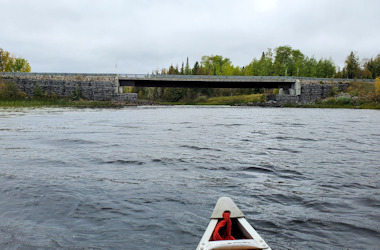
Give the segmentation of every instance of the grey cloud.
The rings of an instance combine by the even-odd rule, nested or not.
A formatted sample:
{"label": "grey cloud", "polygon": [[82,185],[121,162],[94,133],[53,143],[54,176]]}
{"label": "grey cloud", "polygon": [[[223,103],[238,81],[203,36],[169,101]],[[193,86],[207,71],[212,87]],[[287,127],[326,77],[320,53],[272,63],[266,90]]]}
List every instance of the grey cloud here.
{"label": "grey cloud", "polygon": [[203,55],[218,54],[230,58],[235,65],[243,66],[247,64],[255,57],[260,57],[262,51],[282,45],[288,45],[300,50],[308,56],[331,58],[339,65],[343,65],[345,58],[351,50],[357,51],[360,58],[376,56],[379,52],[380,34],[376,31],[380,18],[376,12],[380,7],[380,2],[375,0],[360,1],[343,0],[331,1],[323,0],[317,1],[243,0],[239,1],[215,0],[202,1],[198,0],[129,1],[79,0],[52,1],[48,0],[3,0],[0,21],[3,25],[0,35],[0,47],[24,57],[30,61],[34,72],[96,72],[147,73],[159,68],[182,63],[188,55],[191,65]]}

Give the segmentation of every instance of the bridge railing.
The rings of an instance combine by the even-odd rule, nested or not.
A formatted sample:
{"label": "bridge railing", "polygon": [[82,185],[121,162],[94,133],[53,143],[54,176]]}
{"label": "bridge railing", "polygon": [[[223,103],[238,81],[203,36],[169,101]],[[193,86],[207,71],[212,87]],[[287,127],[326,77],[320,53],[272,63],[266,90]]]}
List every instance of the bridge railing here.
{"label": "bridge railing", "polygon": [[76,75],[85,76],[117,76],[117,74],[109,73],[61,73],[39,72],[0,72],[0,75],[4,75],[21,76],[38,76],[42,75],[61,76],[78,76]]}
{"label": "bridge railing", "polygon": [[149,78],[154,76],[156,75],[146,74],[117,74],[118,77],[121,78],[119,77],[132,78]]}
{"label": "bridge railing", "polygon": [[277,79],[281,80],[286,79],[292,80],[297,78],[290,77],[274,76],[234,76],[212,75],[166,75],[144,74],[118,74],[119,77],[134,78],[155,78],[176,79],[261,79],[266,80],[264,79],[270,80]]}
{"label": "bridge railing", "polygon": [[351,81],[366,82],[375,82],[375,79],[362,79],[358,78],[353,79],[345,78],[325,78],[307,77],[295,77],[295,79],[303,80],[318,81],[324,81],[343,82]]}
{"label": "bridge railing", "polygon": [[284,76],[226,76],[204,75],[166,75],[144,74],[118,74],[118,77],[133,78],[149,78],[180,79],[225,79],[248,80],[252,79],[257,80],[303,80],[309,81],[324,82],[330,81],[337,82],[353,81],[368,82],[374,82],[374,79],[359,79],[337,78],[326,78],[306,77]]}

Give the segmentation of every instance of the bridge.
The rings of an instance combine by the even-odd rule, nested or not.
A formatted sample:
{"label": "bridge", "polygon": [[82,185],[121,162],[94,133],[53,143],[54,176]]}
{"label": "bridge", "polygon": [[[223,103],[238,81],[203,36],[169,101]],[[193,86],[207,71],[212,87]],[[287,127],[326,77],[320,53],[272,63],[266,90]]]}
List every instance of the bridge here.
{"label": "bridge", "polygon": [[122,93],[124,87],[128,86],[133,87],[164,87],[187,88],[278,88],[285,94],[296,95],[300,95],[300,78],[275,76],[220,76],[198,75],[150,75],[128,74],[118,74],[119,92]]}
{"label": "bridge", "polygon": [[162,87],[185,88],[279,88],[279,94],[274,97],[276,102],[293,103],[307,103],[324,98],[330,94],[333,87],[340,87],[339,91],[348,86],[348,83],[356,81],[365,82],[374,82],[374,80],[368,79],[347,79],[325,78],[292,77],[282,76],[219,76],[197,75],[161,75],[139,74],[105,74],[49,73],[4,73],[0,72],[0,80],[7,81],[13,81],[19,86],[20,90],[24,92],[28,95],[32,95],[38,85],[44,93],[53,93],[60,97],[64,97],[71,96],[73,92],[79,89],[83,97],[90,100],[107,100],[126,101],[137,100],[137,93],[123,93],[124,86],[139,87]]}

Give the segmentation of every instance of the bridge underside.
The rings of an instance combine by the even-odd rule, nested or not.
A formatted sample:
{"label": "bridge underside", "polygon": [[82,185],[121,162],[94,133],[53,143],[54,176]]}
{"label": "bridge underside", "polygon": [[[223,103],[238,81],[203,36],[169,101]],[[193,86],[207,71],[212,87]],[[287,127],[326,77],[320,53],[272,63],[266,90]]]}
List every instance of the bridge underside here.
{"label": "bridge underside", "polygon": [[122,87],[126,86],[139,87],[159,87],[182,88],[277,88],[287,90],[291,88],[294,82],[286,82],[264,81],[260,81],[251,82],[243,81],[195,81],[161,80],[129,80],[119,79],[119,86]]}

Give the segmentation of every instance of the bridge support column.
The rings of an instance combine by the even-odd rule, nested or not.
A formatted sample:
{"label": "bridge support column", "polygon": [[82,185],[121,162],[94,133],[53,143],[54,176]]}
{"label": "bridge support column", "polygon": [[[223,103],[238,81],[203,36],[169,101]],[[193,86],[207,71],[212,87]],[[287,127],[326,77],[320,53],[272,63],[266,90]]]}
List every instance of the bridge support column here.
{"label": "bridge support column", "polygon": [[120,86],[118,88],[118,93],[121,94],[124,92],[124,87]]}
{"label": "bridge support column", "polygon": [[283,95],[288,94],[285,92],[287,91],[282,88],[279,88],[279,95]]}
{"label": "bridge support column", "polygon": [[115,94],[118,94],[120,85],[119,77],[116,75],[115,80],[115,86],[114,84],[115,88]]}
{"label": "bridge support column", "polygon": [[297,96],[301,95],[301,84],[299,80],[296,80],[294,84],[292,84],[291,89],[293,90],[293,94],[291,95],[297,95]]}
{"label": "bridge support column", "polygon": [[293,83],[291,83],[290,87],[285,87],[279,88],[279,95],[286,95],[297,96],[301,95],[301,85],[299,80],[297,80]]}
{"label": "bridge support column", "polygon": [[293,96],[297,96],[301,95],[301,85],[299,80],[296,80],[295,82],[291,84],[291,86],[288,91],[288,94]]}

